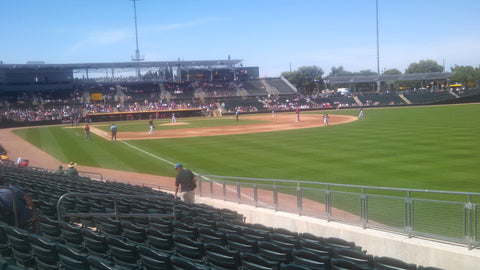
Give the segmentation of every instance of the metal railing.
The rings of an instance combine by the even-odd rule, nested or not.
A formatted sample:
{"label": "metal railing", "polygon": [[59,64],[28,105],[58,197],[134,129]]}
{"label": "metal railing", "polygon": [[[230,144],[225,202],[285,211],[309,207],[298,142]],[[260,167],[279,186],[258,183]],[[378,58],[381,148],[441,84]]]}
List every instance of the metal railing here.
{"label": "metal railing", "polygon": [[480,204],[480,193],[476,193],[441,191],[349,185],[315,182],[231,177],[208,175],[198,175],[198,191],[200,196],[270,209],[277,211],[282,211],[360,226],[365,229],[372,228],[398,233],[410,237],[421,237],[444,242],[466,245],[471,249],[480,246],[479,233],[479,218],[478,211]]}

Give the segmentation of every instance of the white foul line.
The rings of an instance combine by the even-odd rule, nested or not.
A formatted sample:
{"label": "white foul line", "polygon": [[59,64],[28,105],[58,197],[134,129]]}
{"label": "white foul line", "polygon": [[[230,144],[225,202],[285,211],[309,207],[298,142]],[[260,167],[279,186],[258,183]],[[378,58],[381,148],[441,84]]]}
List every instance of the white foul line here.
{"label": "white foul line", "polygon": [[[147,155],[160,160],[167,163],[171,165],[175,165],[176,164],[172,162],[162,158],[158,156],[146,151],[139,148],[128,143],[124,141],[118,141],[130,147]],[[242,194],[241,196],[243,196],[248,199],[253,201],[253,198],[247,195]],[[233,191],[237,191],[235,189],[227,187],[227,189],[233,192]],[[213,180],[209,179],[211,181],[220,186],[221,184]],[[199,175],[197,174],[194,172],[195,175]]]}

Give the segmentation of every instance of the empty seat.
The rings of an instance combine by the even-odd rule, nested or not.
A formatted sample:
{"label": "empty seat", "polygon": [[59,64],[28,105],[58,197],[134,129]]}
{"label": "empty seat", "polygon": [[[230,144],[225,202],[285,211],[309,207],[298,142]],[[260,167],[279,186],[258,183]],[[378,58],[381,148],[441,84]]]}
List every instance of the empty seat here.
{"label": "empty seat", "polygon": [[288,235],[277,233],[270,233],[269,236],[269,240],[273,243],[277,244],[285,248],[294,249],[299,247],[299,243],[297,238]]}
{"label": "empty seat", "polygon": [[241,227],[234,225],[231,224],[227,222],[216,222],[216,225],[217,231],[223,232],[227,234],[233,234],[240,235],[242,234],[242,230]]}
{"label": "empty seat", "polygon": [[330,246],[322,244],[323,243],[315,242],[313,241],[300,239],[299,243],[300,245],[300,249],[311,251],[320,255],[333,256],[333,250],[334,248]]}
{"label": "empty seat", "polygon": [[211,270],[209,269],[211,268],[206,265],[202,264],[192,261],[188,260],[188,259],[172,255],[170,258],[170,261],[172,265],[172,269],[177,270]]}
{"label": "empty seat", "polygon": [[242,235],[247,238],[258,241],[265,241],[269,240],[269,231],[255,228],[247,227],[243,227],[242,230]]}
{"label": "empty seat", "polygon": [[173,228],[172,219],[166,218],[150,218],[149,225],[150,227],[166,233],[171,233],[173,232]]}
{"label": "empty seat", "polygon": [[28,236],[29,238],[32,252],[34,256],[36,263],[36,268],[38,269],[51,270],[58,269],[58,264],[57,266],[58,258],[58,252],[56,247],[56,243],[47,238],[35,234],[31,234]]}
{"label": "empty seat", "polygon": [[359,265],[354,262],[348,260],[336,258],[331,258],[330,262],[331,264],[331,269],[334,270],[373,270],[373,267],[368,266],[364,265]]}
{"label": "empty seat", "polygon": [[115,264],[125,268],[136,269],[138,265],[139,256],[135,245],[126,242],[120,239],[113,237],[107,237],[107,243],[113,260]]}
{"label": "empty seat", "polygon": [[354,262],[358,265],[363,265],[373,267],[373,256],[365,253],[356,249],[346,248],[334,248],[333,253],[333,257],[336,258],[342,259]]}
{"label": "empty seat", "polygon": [[81,227],[65,222],[60,222],[61,237],[65,244],[76,249],[81,250],[84,248],[83,241],[83,237],[81,229],[83,229]]}
{"label": "empty seat", "polygon": [[181,221],[174,221],[173,224],[174,232],[177,234],[182,235],[188,237],[192,239],[197,239],[198,237],[198,232],[196,227],[192,226],[189,225]]}
{"label": "empty seat", "polygon": [[242,252],[247,252],[254,253],[258,252],[257,241],[246,238],[240,235],[232,234],[226,234],[227,240],[227,246],[231,249],[236,250]]}
{"label": "empty seat", "polygon": [[194,225],[199,228],[202,227],[213,229],[216,229],[216,224],[214,220],[205,218],[206,217],[196,216],[198,217],[193,217],[192,220]]}
{"label": "empty seat", "polygon": [[137,245],[137,249],[140,259],[140,263],[143,268],[149,270],[162,270],[171,269],[170,258],[170,254],[161,252],[143,245]]}
{"label": "empty seat", "polygon": [[109,248],[106,240],[106,236],[98,233],[86,228],[82,228],[81,230],[85,245],[87,249],[89,254],[103,258],[107,258],[108,256],[108,252]]}
{"label": "empty seat", "polygon": [[123,228],[121,222],[108,217],[96,217],[95,219],[95,223],[97,227],[98,230],[103,234],[113,237],[122,237],[123,232]]}
{"label": "empty seat", "polygon": [[227,239],[225,233],[215,231],[215,230],[208,228],[203,227],[199,227],[198,230],[198,239],[206,243],[212,243],[217,244],[222,246],[226,246],[227,244]]}
{"label": "empty seat", "polygon": [[428,267],[422,266],[418,266],[418,270],[445,270],[440,268],[434,267]]}
{"label": "empty seat", "polygon": [[61,237],[61,229],[58,220],[54,220],[46,216],[42,216],[44,215],[38,217],[39,221],[40,233],[41,231],[42,235],[54,241],[60,241]]}
{"label": "empty seat", "polygon": [[242,268],[244,269],[253,270],[268,270],[277,269],[279,265],[278,262],[272,261],[270,261],[256,254],[250,253],[241,253],[240,255]]}
{"label": "empty seat", "polygon": [[230,250],[220,245],[211,243],[205,243],[204,248],[208,265],[214,268],[229,269],[237,269],[240,265],[240,254],[238,251]]}
{"label": "empty seat", "polygon": [[12,253],[13,257],[15,260],[17,265],[21,267],[27,268],[31,268],[35,266],[35,260],[33,255],[31,251],[30,241],[28,237],[30,233],[28,231],[15,227],[9,226],[5,228],[8,240]]}
{"label": "empty seat", "polygon": [[129,242],[136,244],[140,244],[144,243],[147,239],[146,233],[144,227],[137,226],[130,222],[124,221],[122,221],[121,224],[123,228],[123,234],[126,240]]}
{"label": "empty seat", "polygon": [[292,262],[288,264],[282,263],[281,262],[279,269],[282,270],[310,270],[310,268],[303,266]]}
{"label": "empty seat", "polygon": [[198,262],[202,261],[205,255],[204,249],[203,247],[203,243],[199,241],[195,241],[185,236],[181,235],[174,235],[173,238],[175,249],[176,254],[187,258],[192,261]]}
{"label": "empty seat", "polygon": [[88,260],[87,261],[88,254],[80,253],[79,251],[62,244],[58,243],[57,242],[56,246],[58,253],[60,264],[62,269],[69,270],[89,270],[90,266]]}
{"label": "empty seat", "polygon": [[287,249],[273,243],[264,241],[261,241],[257,243],[258,247],[258,254],[265,258],[266,259],[271,261],[275,261],[281,263],[288,263],[292,260],[291,255],[290,249]]}
{"label": "empty seat", "polygon": [[8,243],[6,228],[8,225],[6,223],[0,222],[0,257],[10,257],[11,252],[10,247]]}
{"label": "empty seat", "polygon": [[374,259],[374,268],[380,270],[394,270],[392,269],[399,270],[416,270],[417,268],[415,264],[410,264],[395,258],[389,257],[385,257],[387,256],[381,257],[375,256]]}
{"label": "empty seat", "polygon": [[292,259],[295,264],[303,266],[313,270],[329,270],[330,268],[330,257],[325,255],[321,255],[310,251],[302,250],[294,250],[296,249],[292,250]]}
{"label": "empty seat", "polygon": [[165,233],[153,228],[147,228],[145,229],[146,233],[148,246],[162,252],[171,253],[173,253],[174,244],[173,239],[173,235],[170,233]]}
{"label": "empty seat", "polygon": [[90,265],[90,270],[114,270],[127,269],[129,268],[125,268],[114,265],[114,263],[112,261],[102,258],[95,256],[90,255],[90,256],[87,257],[87,259]]}
{"label": "empty seat", "polygon": [[349,248],[361,250],[361,247],[357,246],[356,246],[354,242],[347,241],[343,239],[334,237],[327,237],[329,238],[324,238],[324,239],[323,243],[326,245],[339,248]]}

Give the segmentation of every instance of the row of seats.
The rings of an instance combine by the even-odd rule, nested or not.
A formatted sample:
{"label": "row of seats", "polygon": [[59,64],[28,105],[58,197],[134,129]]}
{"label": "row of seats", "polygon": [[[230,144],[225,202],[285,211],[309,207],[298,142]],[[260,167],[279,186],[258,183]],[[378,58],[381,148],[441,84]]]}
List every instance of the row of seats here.
{"label": "row of seats", "polygon": [[356,269],[360,270],[371,269],[385,269],[432,270],[437,268],[417,267],[392,258],[384,257],[374,257],[356,249],[338,248],[333,248],[330,254],[319,249],[318,242],[310,240],[305,240],[310,243],[298,249],[286,249],[272,243],[257,241],[258,251],[254,252],[236,250],[217,244],[194,241],[187,237],[180,235],[172,236],[173,248],[169,250],[162,250],[143,244],[133,244],[115,237],[103,235],[86,228],[78,228],[83,238],[84,246],[74,246],[70,241],[56,242],[44,237],[5,224],[0,222],[0,250],[4,264],[16,265],[22,269],[168,269],[304,269],[338,270],[343,269]]}

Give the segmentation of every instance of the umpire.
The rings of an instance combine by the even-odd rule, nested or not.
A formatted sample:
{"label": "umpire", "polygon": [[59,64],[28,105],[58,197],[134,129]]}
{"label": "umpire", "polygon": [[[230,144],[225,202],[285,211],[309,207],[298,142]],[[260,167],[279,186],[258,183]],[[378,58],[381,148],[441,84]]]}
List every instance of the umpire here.
{"label": "umpire", "polygon": [[195,197],[195,193],[194,190],[197,186],[196,185],[196,177],[193,173],[192,171],[183,168],[182,164],[179,163],[175,165],[175,168],[178,173],[176,177],[175,186],[176,187],[175,192],[175,198],[177,198],[177,194],[179,189],[179,186],[181,186],[181,195],[182,199],[186,202],[194,202]]}

